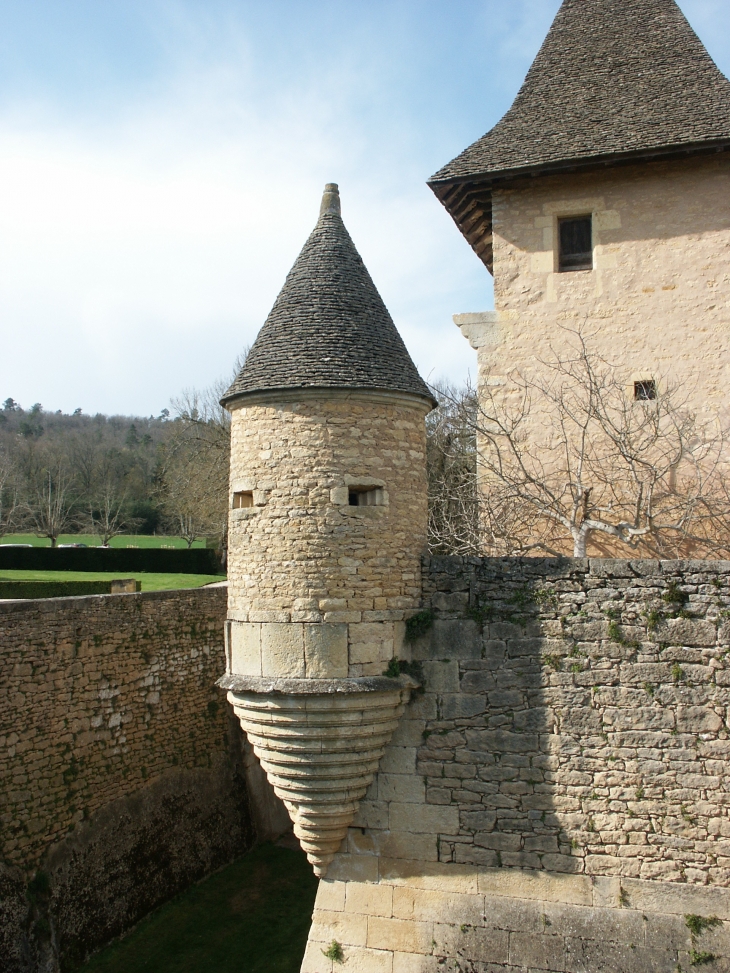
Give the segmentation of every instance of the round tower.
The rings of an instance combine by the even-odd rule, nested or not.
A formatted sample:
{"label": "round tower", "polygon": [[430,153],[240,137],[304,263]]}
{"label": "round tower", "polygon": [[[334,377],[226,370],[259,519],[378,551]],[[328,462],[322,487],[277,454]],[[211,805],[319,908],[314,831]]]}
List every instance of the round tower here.
{"label": "round tower", "polygon": [[[222,681],[272,783],[289,808],[302,843],[320,874],[334,853],[370,781],[407,693],[406,682],[382,678],[390,660],[403,652],[404,619],[418,607],[421,595],[420,560],[426,548],[427,508],[425,417],[435,402],[416,369],[342,221],[337,185],[326,185],[319,220],[290,273],[237,378],[221,402],[231,411],[231,458],[229,555],[228,672]],[[323,813],[322,795],[338,796]],[[329,733],[333,749],[328,756],[322,752]]]}

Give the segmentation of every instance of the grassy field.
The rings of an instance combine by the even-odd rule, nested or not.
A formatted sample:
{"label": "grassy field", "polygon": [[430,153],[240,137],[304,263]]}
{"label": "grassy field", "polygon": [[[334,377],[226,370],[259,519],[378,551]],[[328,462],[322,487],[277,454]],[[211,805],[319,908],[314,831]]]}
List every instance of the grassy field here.
{"label": "grassy field", "polygon": [[134,578],[140,581],[142,591],[148,591],[195,588],[211,583],[226,580],[220,575],[172,574],[163,574],[140,572],[98,572],[1,570],[0,581],[56,581],[115,580],[125,578]]}
{"label": "grassy field", "polygon": [[83,967],[81,973],[298,973],[304,953],[318,883],[303,853],[271,845],[263,845],[167,904],[143,921],[124,939],[104,949]]}
{"label": "grassy field", "polygon": [[[136,547],[141,548],[164,548],[187,549],[187,542],[179,537],[154,535],[123,535],[111,539],[109,547],[116,548]],[[36,547],[51,547],[50,540],[31,534],[10,534],[0,537],[0,544],[30,544]],[[91,546],[100,546],[100,538],[94,535],[82,534],[60,535],[58,543],[63,544],[82,543]],[[201,539],[195,541],[192,546],[198,548],[205,547],[205,541]]]}

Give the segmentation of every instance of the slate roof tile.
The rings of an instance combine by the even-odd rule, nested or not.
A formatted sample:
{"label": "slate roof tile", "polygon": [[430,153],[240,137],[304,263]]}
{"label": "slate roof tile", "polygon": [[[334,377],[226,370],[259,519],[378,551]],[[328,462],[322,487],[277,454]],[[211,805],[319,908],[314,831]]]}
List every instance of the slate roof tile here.
{"label": "slate roof tile", "polygon": [[730,82],[720,72],[674,0],[565,0],[511,108],[494,128],[436,173],[429,182],[433,186],[443,181],[491,177],[596,158],[716,143],[730,144]]}
{"label": "slate roof tile", "polygon": [[328,184],[323,199],[320,217],[291,271],[239,374],[221,400],[224,405],[251,393],[308,388],[376,390],[403,392],[423,398],[434,404],[433,396],[419,374],[341,218],[337,185]]}

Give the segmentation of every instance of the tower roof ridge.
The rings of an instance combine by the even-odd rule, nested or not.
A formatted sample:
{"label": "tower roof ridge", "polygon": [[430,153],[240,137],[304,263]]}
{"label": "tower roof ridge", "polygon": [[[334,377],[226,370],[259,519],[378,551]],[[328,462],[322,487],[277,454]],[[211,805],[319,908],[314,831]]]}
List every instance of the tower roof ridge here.
{"label": "tower roof ridge", "polygon": [[318,221],[290,272],[236,379],[220,401],[225,404],[248,394],[272,391],[310,388],[391,391],[414,395],[434,402],[433,396],[419,374],[392,319],[341,218],[338,186],[330,183],[325,188]]}
{"label": "tower roof ridge", "polygon": [[511,108],[491,130],[436,173],[429,182],[434,187],[467,179],[484,180],[539,171],[558,170],[568,164],[665,150],[730,145],[730,82],[720,71],[674,0],[565,0]]}

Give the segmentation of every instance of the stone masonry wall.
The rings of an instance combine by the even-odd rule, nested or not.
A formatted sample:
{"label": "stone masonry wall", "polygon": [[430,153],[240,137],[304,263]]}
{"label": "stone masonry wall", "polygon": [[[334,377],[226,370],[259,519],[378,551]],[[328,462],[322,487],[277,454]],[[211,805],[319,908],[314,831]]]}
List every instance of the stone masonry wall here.
{"label": "stone masonry wall", "polygon": [[225,668],[223,641],[226,588],[2,603],[0,607],[0,820],[2,838],[0,859],[1,969],[11,971],[71,969],[90,951],[127,929],[152,908],[251,846],[254,838],[245,786],[240,730],[215,682]]}
{"label": "stone masonry wall", "polygon": [[[623,368],[626,382],[648,378],[682,385],[691,408],[725,410],[730,367],[728,328],[730,317],[730,160],[721,156],[680,162],[648,163],[587,174],[548,177],[494,193],[494,266],[496,318],[484,332],[479,351],[480,368],[501,377],[514,369],[528,373],[570,346],[568,334],[560,328],[584,328],[594,351]],[[593,215],[594,270],[585,272],[557,273],[557,224],[559,217]]]}
{"label": "stone masonry wall", "polygon": [[347,967],[381,973],[422,973],[440,970],[575,973],[689,970],[694,965],[730,971],[730,802],[728,686],[730,682],[730,563],[578,560],[432,558],[424,568],[424,604],[432,613],[431,629],[410,648],[422,667],[424,691],[411,702],[343,847],[320,886],[304,971],[327,973],[334,967],[322,952],[334,939],[342,945]]}
{"label": "stone masonry wall", "polygon": [[[231,510],[228,568],[232,671],[244,675],[343,677],[378,674],[396,651],[406,611],[418,605],[421,597],[420,558],[426,544],[427,494],[425,479],[425,401],[397,394],[332,392],[325,397],[314,392],[282,393],[275,402],[233,404],[231,494],[250,492],[252,506]],[[348,503],[351,490],[379,489],[377,504],[359,506]]]}

